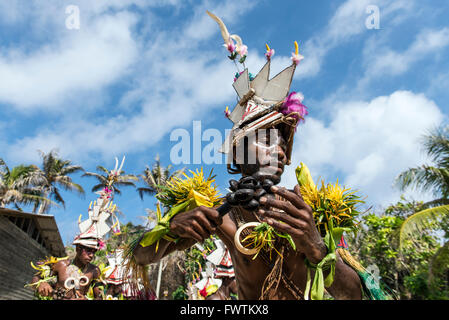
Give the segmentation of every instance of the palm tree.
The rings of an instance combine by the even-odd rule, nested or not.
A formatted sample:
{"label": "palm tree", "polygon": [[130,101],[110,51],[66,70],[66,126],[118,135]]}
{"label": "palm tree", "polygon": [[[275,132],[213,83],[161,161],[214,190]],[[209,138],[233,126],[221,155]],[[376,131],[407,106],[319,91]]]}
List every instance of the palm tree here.
{"label": "palm tree", "polygon": [[[62,204],[65,209],[65,202],[62,196],[59,187],[67,191],[76,191],[79,195],[84,194],[84,189],[78,184],[73,182],[69,175],[84,170],[81,166],[72,164],[71,160],[65,160],[60,158],[56,150],[51,150],[49,153],[39,152],[42,159],[42,169],[38,168],[34,173],[34,179],[39,181],[37,184],[43,191],[44,196],[54,200],[57,203]],[[49,203],[41,203],[38,213],[40,214],[48,212],[50,208]]]}
{"label": "palm tree", "polygon": [[179,177],[183,173],[185,168],[178,170],[171,174],[172,165],[169,165],[166,167],[161,166],[159,154],[155,156],[155,162],[151,168],[147,165],[144,171],[140,176],[141,180],[146,184],[146,186],[137,188],[140,197],[143,199],[144,194],[151,195],[157,194],[161,191],[161,187],[165,186],[168,181],[173,177]]}
{"label": "palm tree", "polygon": [[7,166],[4,160],[0,158],[0,207],[4,207],[9,204],[13,204],[16,209],[21,210],[19,204],[25,204],[23,205],[34,204],[35,207],[41,203],[50,203],[50,200],[42,196],[42,189],[33,185],[33,174],[37,168],[34,166],[19,165],[11,169]]}
{"label": "palm tree", "polygon": [[400,245],[403,245],[406,238],[411,237],[424,228],[433,228],[439,225],[441,217],[449,214],[449,127],[435,129],[423,137],[423,141],[424,150],[431,159],[434,165],[423,165],[409,169],[399,174],[395,181],[396,185],[403,191],[407,188],[413,188],[425,191],[432,191],[436,199],[422,204],[422,210],[412,215],[405,220],[400,231]]}
{"label": "palm tree", "polygon": [[[99,173],[91,172],[86,172],[81,176],[84,177],[89,176],[97,179],[98,183],[92,187],[92,192],[98,191],[104,188],[108,185],[110,176],[112,175],[114,170],[109,170],[102,166],[98,165],[96,168]],[[121,191],[116,187],[121,186],[132,186],[136,187],[133,181],[138,181],[138,177],[132,174],[125,174],[121,169],[113,183],[113,187],[114,193],[121,194]]]}

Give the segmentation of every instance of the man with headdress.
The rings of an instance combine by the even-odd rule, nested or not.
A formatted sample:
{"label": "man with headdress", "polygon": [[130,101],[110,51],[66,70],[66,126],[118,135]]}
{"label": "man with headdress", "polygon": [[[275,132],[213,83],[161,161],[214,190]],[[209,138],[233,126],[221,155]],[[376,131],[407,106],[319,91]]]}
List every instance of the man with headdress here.
{"label": "man with headdress", "polygon": [[101,290],[96,287],[90,287],[100,275],[100,269],[91,263],[100,245],[99,239],[92,237],[87,237],[81,238],[78,236],[73,243],[76,247],[76,254],[73,260],[67,258],[51,259],[38,263],[36,269],[41,271],[34,276],[32,280],[32,284],[36,284],[36,290],[39,295],[43,297],[50,297],[56,300],[85,300],[90,288],[95,299],[101,299]]}
{"label": "man with headdress", "polygon": [[122,300],[126,297],[131,297],[130,291],[127,287],[127,276],[124,270],[123,265],[123,249],[118,249],[112,254],[107,256],[108,260],[108,269],[105,273],[105,280],[106,286],[105,293],[106,299],[118,299]]}
{"label": "man with headdress", "polygon": [[103,239],[111,230],[118,234],[119,230],[119,222],[114,212],[116,207],[112,202],[113,194],[112,187],[114,180],[120,173],[116,166],[115,170],[112,170],[108,180],[108,184],[103,190],[99,192],[99,198],[95,201],[90,203],[88,210],[89,217],[85,220],[81,222],[81,214],[78,221],[78,225],[80,232],[75,238],[72,244],[76,246],[76,254],[73,260],[67,257],[63,258],[56,258],[52,257],[44,261],[38,262],[36,266],[32,265],[35,269],[39,271],[33,278],[30,286],[34,286],[38,294],[43,297],[51,297],[57,300],[70,300],[103,299],[102,291],[100,288],[101,284],[98,280],[101,274],[100,269],[95,265],[91,263],[93,260],[97,251],[103,249],[105,245]]}
{"label": "man with headdress", "polygon": [[[138,264],[143,265],[155,262],[170,252],[187,248],[197,242],[202,242],[212,234],[217,234],[229,250],[235,270],[239,299],[308,299],[305,294],[308,275],[307,271],[310,266],[321,268],[328,253],[328,249],[316,228],[312,210],[303,200],[298,186],[291,190],[273,185],[279,183],[285,166],[290,164],[294,136],[297,126],[308,112],[302,102],[302,95],[289,91],[295,69],[302,57],[298,52],[298,46],[295,41],[295,51],[292,56],[293,64],[269,80],[271,61],[274,51],[267,46],[267,62],[257,75],[253,77],[246,68],[241,72],[237,72],[233,86],[237,93],[239,100],[232,112],[225,111],[226,117],[233,122],[232,130],[220,151],[228,154],[229,163],[228,170],[230,174],[240,174],[244,177],[254,177],[265,184],[271,181],[271,194],[266,194],[260,198],[260,206],[234,206],[228,214],[222,217],[217,210],[201,206],[193,210],[177,214],[170,220],[170,235],[159,241],[157,251],[155,245],[145,247],[138,245],[134,251],[134,258]],[[279,254],[275,259],[263,251],[254,259],[246,253],[234,238],[242,232],[242,227],[247,223],[259,223],[264,221],[278,232],[286,233],[294,243],[295,249],[284,239],[278,239],[273,246]],[[356,272],[347,265],[337,256],[333,269],[334,274],[332,284],[325,289],[336,299],[361,299],[362,295],[360,280]],[[223,22],[216,16],[207,12],[219,24],[226,47],[230,53],[229,58],[244,65],[247,49],[239,36],[229,34]],[[325,270],[318,278],[318,282],[331,271]]]}

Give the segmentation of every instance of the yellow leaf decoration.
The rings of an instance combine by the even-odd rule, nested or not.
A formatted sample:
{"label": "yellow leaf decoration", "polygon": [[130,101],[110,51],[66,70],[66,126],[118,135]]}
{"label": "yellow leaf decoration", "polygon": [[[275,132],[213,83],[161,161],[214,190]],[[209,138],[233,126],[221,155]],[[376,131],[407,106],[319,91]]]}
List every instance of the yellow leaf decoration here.
{"label": "yellow leaf decoration", "polygon": [[188,211],[200,206],[214,207],[222,203],[216,185],[212,185],[215,181],[211,171],[209,178],[204,178],[203,169],[199,170],[191,171],[193,177],[190,177],[184,173],[184,179],[174,176],[167,183],[167,187],[164,187],[162,192],[158,193],[156,197],[168,210],[163,216],[158,202],[156,214],[158,220],[156,225],[151,231],[146,233],[139,244],[144,247],[157,243],[156,252],[159,240],[165,236],[169,231],[170,220],[178,213]]}
{"label": "yellow leaf decoration", "polygon": [[[156,197],[165,207],[170,208],[175,205],[183,203],[191,199],[194,199],[201,202],[206,201],[206,203],[209,207],[219,205],[221,202],[219,193],[215,184],[213,185],[215,181],[214,177],[211,172],[208,178],[205,178],[202,167],[200,171],[197,168],[196,172],[189,170],[193,177],[190,177],[184,173],[184,179],[176,176],[172,177],[167,183],[165,190],[157,194]],[[194,191],[200,195],[195,195],[192,191]]]}
{"label": "yellow leaf decoration", "polygon": [[[302,161],[296,170],[297,181],[300,187],[301,194],[304,200],[313,210],[316,225],[322,236],[324,236],[328,230],[328,223],[331,219],[334,228],[347,228],[353,230],[357,227],[357,223],[355,217],[359,215],[358,206],[365,202],[356,195],[356,191],[351,191],[351,189],[340,186],[337,179],[336,184],[326,183],[322,179],[320,188],[314,183],[308,167]],[[338,241],[340,239],[334,239]]]}

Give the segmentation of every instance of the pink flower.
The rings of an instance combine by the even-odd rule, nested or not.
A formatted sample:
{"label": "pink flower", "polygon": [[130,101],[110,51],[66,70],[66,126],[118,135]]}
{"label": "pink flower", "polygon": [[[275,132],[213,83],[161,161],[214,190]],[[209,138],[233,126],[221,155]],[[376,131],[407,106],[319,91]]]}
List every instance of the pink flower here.
{"label": "pink flower", "polygon": [[103,250],[106,246],[105,242],[101,241],[103,240],[98,239],[99,250]]}
{"label": "pink flower", "polygon": [[291,58],[294,64],[295,63],[297,66],[301,60],[305,58],[303,56],[299,54],[299,47],[297,41],[294,42],[295,48],[295,52],[293,53]]}
{"label": "pink flower", "polygon": [[266,57],[268,61],[269,61],[274,54],[275,52],[275,50],[270,48],[268,45],[269,44],[266,44],[266,48],[267,50],[265,54]]}
{"label": "pink flower", "polygon": [[224,45],[231,54],[235,51],[236,47],[234,43],[230,38],[229,41],[225,44]]}
{"label": "pink flower", "polygon": [[298,65],[300,61],[304,59],[304,56],[300,55],[301,54],[296,54],[292,53],[292,57],[291,58],[293,62],[297,65]]}
{"label": "pink flower", "polygon": [[283,104],[280,108],[279,110],[282,114],[287,115],[289,115],[294,118],[297,119],[297,124],[298,124],[302,121],[304,121],[304,117],[308,114],[307,108],[306,106],[302,104],[302,102],[304,98],[302,94],[301,93],[291,92],[285,100]]}
{"label": "pink flower", "polygon": [[226,117],[229,118],[231,113],[230,114],[229,108],[227,105],[226,108],[224,112]]}
{"label": "pink flower", "polygon": [[269,60],[270,60],[273,55],[274,55],[275,51],[274,49],[270,49],[270,51],[267,51],[265,54],[265,55],[268,61]]}
{"label": "pink flower", "polygon": [[102,196],[107,198],[107,199],[111,198],[111,197],[113,190],[108,188],[109,187],[105,187],[103,190],[103,192]]}
{"label": "pink flower", "polygon": [[248,49],[246,45],[241,45],[236,48],[237,53],[241,56],[243,57],[243,56],[247,55],[248,51]]}

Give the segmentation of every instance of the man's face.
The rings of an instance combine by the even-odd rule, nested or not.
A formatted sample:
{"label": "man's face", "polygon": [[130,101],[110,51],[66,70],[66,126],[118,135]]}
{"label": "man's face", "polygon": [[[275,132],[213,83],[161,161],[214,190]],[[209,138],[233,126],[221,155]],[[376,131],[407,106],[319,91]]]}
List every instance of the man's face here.
{"label": "man's face", "polygon": [[237,164],[239,164],[242,170],[242,175],[251,175],[259,180],[263,180],[267,178],[271,179],[275,184],[279,183],[285,166],[287,162],[287,158],[285,152],[287,145],[278,129],[259,129],[256,133],[248,136],[247,142],[245,142],[243,148],[244,152],[240,152],[237,148],[236,157]]}
{"label": "man's face", "polygon": [[90,263],[93,259],[97,250],[97,249],[87,247],[80,245],[78,245],[76,250],[78,259],[84,264],[86,264]]}

